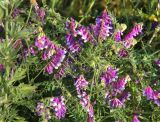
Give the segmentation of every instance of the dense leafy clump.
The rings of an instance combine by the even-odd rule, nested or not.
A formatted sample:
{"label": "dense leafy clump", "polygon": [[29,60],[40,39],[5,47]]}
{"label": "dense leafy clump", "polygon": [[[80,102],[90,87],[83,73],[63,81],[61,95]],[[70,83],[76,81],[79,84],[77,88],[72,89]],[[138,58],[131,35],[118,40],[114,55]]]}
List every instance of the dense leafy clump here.
{"label": "dense leafy clump", "polygon": [[[0,122],[14,122],[12,121],[33,122],[43,121],[48,122],[52,121],[59,122],[105,122],[109,121],[114,122],[133,122],[160,121],[160,112],[159,108],[160,104],[160,45],[159,38],[160,28],[159,24],[160,20],[160,2],[156,0],[146,3],[146,0],[128,1],[123,1],[122,5],[119,0],[108,1],[86,0],[73,0],[69,1],[59,0],[32,0],[28,1],[24,0],[1,0],[0,3]],[[128,11],[122,9],[116,10],[116,5],[126,7]]]}

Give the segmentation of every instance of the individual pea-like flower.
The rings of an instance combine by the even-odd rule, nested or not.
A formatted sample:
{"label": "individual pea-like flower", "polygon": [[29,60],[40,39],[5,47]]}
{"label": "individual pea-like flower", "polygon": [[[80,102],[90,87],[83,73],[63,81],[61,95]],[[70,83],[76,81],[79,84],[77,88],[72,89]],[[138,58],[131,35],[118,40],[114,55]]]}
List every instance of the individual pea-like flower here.
{"label": "individual pea-like flower", "polygon": [[115,82],[114,81],[112,85],[113,89],[119,92],[124,90],[125,88],[125,84],[126,86],[127,81],[125,77],[121,77],[123,78],[117,79],[119,80]]}
{"label": "individual pea-like flower", "polygon": [[59,119],[61,119],[65,117],[67,109],[64,102],[64,97],[62,96],[60,97],[55,97],[51,98],[50,102],[50,106],[52,106],[55,112],[55,116]]}
{"label": "individual pea-like flower", "polygon": [[40,9],[37,3],[34,7],[37,15],[41,21],[44,21],[45,13],[45,12],[41,7]]}
{"label": "individual pea-like flower", "polygon": [[42,116],[43,113],[44,115],[45,109],[44,103],[40,102],[37,103],[36,112],[38,116]]}
{"label": "individual pea-like flower", "polygon": [[109,104],[111,108],[119,108],[123,106],[123,104],[118,98],[114,98],[110,100],[109,99]]}
{"label": "individual pea-like flower", "polygon": [[130,92],[124,91],[121,93],[121,95],[119,99],[122,103],[125,103],[127,99],[128,100],[129,100],[131,95]]}
{"label": "individual pea-like flower", "polygon": [[23,10],[17,8],[13,10],[12,15],[13,19],[17,17],[22,11]]}
{"label": "individual pea-like flower", "polygon": [[92,107],[91,103],[87,103],[89,104],[86,106],[88,114],[90,117],[94,117],[94,113],[93,106]]}
{"label": "individual pea-like flower", "polygon": [[154,92],[154,103],[158,106],[160,106],[160,92],[156,92],[158,91]]}
{"label": "individual pea-like flower", "polygon": [[118,30],[115,35],[114,38],[117,42],[123,41],[122,40],[121,35],[122,37],[123,33],[121,30]]}
{"label": "individual pea-like flower", "polygon": [[84,40],[84,43],[89,42],[90,42],[94,43],[94,39],[89,30],[89,29],[83,26],[80,26],[78,29],[77,33],[80,35],[82,40]]}
{"label": "individual pea-like flower", "polygon": [[88,115],[87,122],[95,122],[94,118],[92,117],[90,117],[89,113]]}
{"label": "individual pea-like flower", "polygon": [[81,46],[79,42],[77,40],[76,42],[74,38],[71,34],[67,33],[69,34],[66,34],[66,44],[68,48],[72,53],[79,52],[81,48]]}
{"label": "individual pea-like flower", "polygon": [[41,36],[41,35],[37,37],[35,42],[35,46],[40,50],[42,50],[46,48],[48,48],[48,47],[51,43],[51,42],[48,37],[44,36],[45,35]]}
{"label": "individual pea-like flower", "polygon": [[143,24],[139,23],[140,24],[135,24],[133,28],[124,38],[124,45],[126,48],[130,48],[133,44],[134,46],[134,41],[133,43],[134,37],[135,37],[139,35],[141,32],[142,34],[142,28]]}
{"label": "individual pea-like flower", "polygon": [[73,35],[73,37],[76,37],[77,36],[77,32],[76,28],[77,28],[76,22],[72,17],[70,20],[66,22],[66,28],[69,33]]}
{"label": "individual pea-like flower", "polygon": [[30,46],[29,49],[30,54],[34,56],[37,54],[37,50],[36,52],[33,46]]}
{"label": "individual pea-like flower", "polygon": [[139,118],[138,120],[138,115],[134,115],[132,121],[133,122],[140,122]]}
{"label": "individual pea-like flower", "polygon": [[65,67],[62,66],[59,70],[54,76],[56,79],[61,79],[59,78],[65,77]]}
{"label": "individual pea-like flower", "polygon": [[48,48],[43,52],[42,56],[42,59],[45,60],[50,59],[56,52],[56,50],[57,46],[52,43],[48,46]]}
{"label": "individual pea-like flower", "polygon": [[118,77],[118,73],[116,72],[119,70],[115,69],[113,69],[110,65],[107,69],[107,71],[103,73],[101,77],[101,82],[102,80],[105,84],[106,85],[107,85],[112,82],[113,82],[114,80],[115,82]]}
{"label": "individual pea-like flower", "polygon": [[149,86],[147,87],[143,90],[143,96],[146,96],[147,98],[147,100],[153,100],[154,98],[154,93],[153,89]]}
{"label": "individual pea-like flower", "polygon": [[45,72],[49,73],[47,74],[52,74],[53,72],[53,68],[51,64],[48,64],[45,68]]}
{"label": "individual pea-like flower", "polygon": [[77,92],[79,93],[78,96],[80,99],[80,103],[84,109],[85,107],[86,109],[87,104],[88,106],[89,100],[89,95],[85,92],[84,91],[81,93]]}
{"label": "individual pea-like flower", "polygon": [[129,56],[128,55],[128,53],[126,49],[122,48],[118,51],[118,56],[122,58]]}
{"label": "individual pea-like flower", "polygon": [[49,73],[50,74],[54,73],[53,72],[53,69],[58,69],[61,65],[61,64],[65,57],[66,52],[65,48],[64,50],[60,48],[57,48],[56,50],[56,54],[53,56],[52,57],[51,61],[49,62],[45,69],[45,71]]}
{"label": "individual pea-like flower", "polygon": [[160,66],[160,58],[159,60],[155,61],[156,64],[159,68]]}
{"label": "individual pea-like flower", "polygon": [[51,60],[51,64],[53,68],[58,69],[58,68],[61,64],[65,57],[66,51],[65,49],[58,48],[56,51],[56,53]]}
{"label": "individual pea-like flower", "polygon": [[102,15],[96,18],[96,23],[93,27],[93,30],[95,35],[98,39],[99,40],[104,40],[109,36],[112,34],[112,29],[113,29],[112,25],[112,21],[106,10],[105,9],[102,13]]}
{"label": "individual pea-like flower", "polygon": [[80,75],[77,79],[74,85],[76,86],[77,91],[79,91],[86,88],[88,85],[88,81],[86,81],[83,75]]}

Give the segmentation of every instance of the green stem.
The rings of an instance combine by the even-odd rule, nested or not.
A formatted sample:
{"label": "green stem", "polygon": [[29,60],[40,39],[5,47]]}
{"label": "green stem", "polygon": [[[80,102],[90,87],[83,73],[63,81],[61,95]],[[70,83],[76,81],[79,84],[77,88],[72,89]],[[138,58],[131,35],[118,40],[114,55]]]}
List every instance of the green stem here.
{"label": "green stem", "polygon": [[6,18],[5,23],[5,36],[7,43],[8,41],[8,4],[6,5],[5,14],[5,20]]}
{"label": "green stem", "polygon": [[29,11],[29,14],[27,20],[25,24],[25,27],[28,23],[29,19],[30,18],[33,6],[32,4]]}
{"label": "green stem", "polygon": [[160,27],[157,27],[155,30],[154,34],[153,35],[149,41],[149,44],[151,44],[153,40],[157,35],[160,30]]}
{"label": "green stem", "polygon": [[85,20],[87,15],[88,15],[92,8],[95,3],[95,0],[93,0],[90,4],[88,9],[85,15],[85,17],[81,17],[83,18],[78,22],[80,23],[84,21],[84,18]]}

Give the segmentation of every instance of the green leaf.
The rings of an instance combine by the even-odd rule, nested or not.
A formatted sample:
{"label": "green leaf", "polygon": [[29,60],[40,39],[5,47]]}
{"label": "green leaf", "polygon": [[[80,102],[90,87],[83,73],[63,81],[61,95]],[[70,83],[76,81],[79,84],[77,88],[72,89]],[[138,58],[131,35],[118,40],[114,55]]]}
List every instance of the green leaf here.
{"label": "green leaf", "polygon": [[20,67],[17,69],[16,69],[15,73],[10,77],[12,78],[8,81],[8,85],[10,85],[14,82],[22,79],[25,78],[26,74],[26,69],[24,69]]}

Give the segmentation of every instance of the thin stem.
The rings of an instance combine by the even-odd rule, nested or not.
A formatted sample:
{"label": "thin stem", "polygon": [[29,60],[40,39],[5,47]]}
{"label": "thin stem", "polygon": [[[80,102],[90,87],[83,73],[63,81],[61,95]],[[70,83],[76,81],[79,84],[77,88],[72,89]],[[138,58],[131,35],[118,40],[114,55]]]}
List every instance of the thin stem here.
{"label": "thin stem", "polygon": [[155,30],[154,34],[153,35],[149,41],[149,44],[151,44],[153,40],[157,35],[157,34],[160,30],[160,27],[157,27]]}
{"label": "thin stem", "polygon": [[33,6],[32,4],[30,7],[29,13],[25,26],[28,24],[29,18],[30,18]]}
{"label": "thin stem", "polygon": [[6,18],[5,23],[5,36],[7,43],[8,41],[8,4],[6,5],[5,14],[5,20]]}
{"label": "thin stem", "polygon": [[[85,15],[85,16],[88,15],[92,8],[95,2],[95,0],[93,0],[90,4],[88,9]],[[79,22],[79,23],[83,22],[86,17],[83,17]]]}

